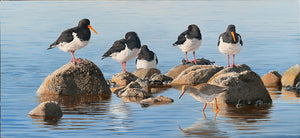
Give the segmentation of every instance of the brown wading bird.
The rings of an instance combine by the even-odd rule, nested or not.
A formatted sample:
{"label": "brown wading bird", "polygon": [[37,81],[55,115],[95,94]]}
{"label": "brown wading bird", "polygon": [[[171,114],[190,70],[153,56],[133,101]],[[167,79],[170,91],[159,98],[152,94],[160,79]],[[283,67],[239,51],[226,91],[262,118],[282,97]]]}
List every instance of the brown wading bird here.
{"label": "brown wading bird", "polygon": [[200,84],[198,87],[198,89],[194,87],[190,86],[183,86],[182,91],[183,91],[179,98],[179,99],[185,94],[183,93],[188,93],[194,98],[199,101],[203,103],[205,103],[205,105],[203,109],[203,113],[206,107],[208,102],[213,102],[211,101],[215,100],[216,108],[217,112],[219,112],[219,107],[217,105],[217,98],[216,98],[219,94],[228,90],[228,87],[218,86],[219,85],[205,84]]}

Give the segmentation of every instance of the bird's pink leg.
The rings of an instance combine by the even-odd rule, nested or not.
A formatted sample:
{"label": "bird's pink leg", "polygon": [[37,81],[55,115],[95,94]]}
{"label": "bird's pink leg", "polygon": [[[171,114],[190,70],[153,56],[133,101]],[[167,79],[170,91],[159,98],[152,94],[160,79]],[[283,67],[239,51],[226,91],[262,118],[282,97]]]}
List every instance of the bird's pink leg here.
{"label": "bird's pink leg", "polygon": [[188,60],[187,53],[188,52],[185,52],[186,62],[186,63],[191,62],[193,61]]}
{"label": "bird's pink leg", "polygon": [[234,62],[235,54],[233,54],[233,62],[231,66],[231,67],[236,66]]}
{"label": "bird's pink leg", "polygon": [[217,98],[215,98],[216,110],[217,114],[219,111],[219,107],[217,105]]}
{"label": "bird's pink leg", "polygon": [[81,62],[78,57],[76,60],[74,54],[75,52],[76,51],[71,51],[72,57],[71,62],[73,62],[75,66],[76,63],[81,63]]}
{"label": "bird's pink leg", "polygon": [[126,61],[122,62],[121,61],[122,67],[123,72],[129,72],[127,71],[126,70]]}
{"label": "bird's pink leg", "polygon": [[205,105],[203,109],[203,113],[207,105],[207,103],[205,103]]}
{"label": "bird's pink leg", "polygon": [[230,57],[231,56],[227,55],[228,62],[228,66],[226,67],[230,67],[229,59]]}
{"label": "bird's pink leg", "polygon": [[197,60],[196,61],[195,55],[195,51],[193,51],[194,61],[196,65],[198,63],[196,62],[201,60]]}

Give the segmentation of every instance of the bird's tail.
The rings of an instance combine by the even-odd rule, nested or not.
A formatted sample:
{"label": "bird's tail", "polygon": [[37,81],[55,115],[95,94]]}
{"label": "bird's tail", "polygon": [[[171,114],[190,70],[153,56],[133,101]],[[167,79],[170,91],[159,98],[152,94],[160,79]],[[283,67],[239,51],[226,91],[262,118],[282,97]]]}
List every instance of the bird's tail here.
{"label": "bird's tail", "polygon": [[56,46],[55,44],[51,44],[49,48],[47,50],[57,47]]}

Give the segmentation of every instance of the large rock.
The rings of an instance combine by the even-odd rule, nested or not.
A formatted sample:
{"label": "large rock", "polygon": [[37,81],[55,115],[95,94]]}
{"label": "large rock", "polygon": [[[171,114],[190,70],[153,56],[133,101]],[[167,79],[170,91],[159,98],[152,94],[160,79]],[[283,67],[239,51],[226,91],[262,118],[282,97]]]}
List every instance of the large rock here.
{"label": "large rock", "polygon": [[127,72],[121,72],[116,74],[112,77],[111,82],[115,82],[117,85],[121,86],[125,86],[129,84],[130,82],[135,81],[138,77],[131,73]]}
{"label": "large rock", "polygon": [[248,65],[244,64],[242,64],[235,66],[231,67],[227,67],[222,69],[222,70],[218,72],[208,80],[208,83],[212,80],[218,76],[222,74],[225,74],[230,72],[234,72],[238,73],[248,70],[250,71],[251,69]]}
{"label": "large rock", "polygon": [[300,66],[297,64],[295,65],[287,70],[287,71],[283,73],[281,80],[282,86],[288,86],[295,87],[296,84],[298,84],[296,83],[300,81]]}
{"label": "large rock", "polygon": [[212,76],[224,68],[225,67],[223,67],[216,65],[194,65],[181,72],[177,77],[177,78],[172,81],[171,85],[190,85],[194,85],[202,83],[206,83]]}
{"label": "large rock", "polygon": [[140,68],[133,72],[134,75],[142,79],[150,79],[150,78],[153,74],[158,73],[160,74],[161,73],[160,70],[159,70],[155,68],[146,69],[142,68]]}
{"label": "large rock", "polygon": [[50,75],[46,77],[46,78],[37,91],[37,95],[47,94],[70,95],[88,95],[92,94],[105,95],[111,94],[109,87],[106,82],[100,69],[92,62],[88,60],[84,59],[82,59],[80,64],[76,65],[75,64],[71,62],[67,64],[55,71]]}
{"label": "large rock", "polygon": [[165,75],[172,78],[173,79],[174,79],[184,70],[193,65],[187,64],[185,65],[178,66],[174,68],[173,68],[166,73]]}
{"label": "large rock", "polygon": [[212,84],[224,86],[228,86],[229,90],[225,93],[220,94],[217,98],[218,98],[218,102],[222,103],[231,104],[247,104],[249,105],[254,104],[261,101],[262,103],[267,104],[272,103],[272,100],[262,81],[259,76],[259,75],[252,71],[247,70],[240,73],[232,72],[222,74],[216,77],[211,81],[210,80],[209,84]]}
{"label": "large rock", "polygon": [[280,87],[281,85],[281,75],[276,71],[270,71],[270,72],[266,74],[261,78],[265,86],[265,87],[272,88]]}
{"label": "large rock", "polygon": [[28,115],[33,116],[51,117],[62,117],[63,115],[63,114],[60,107],[57,102],[51,102],[47,101],[49,102],[44,102],[39,104],[38,106],[28,113]]}

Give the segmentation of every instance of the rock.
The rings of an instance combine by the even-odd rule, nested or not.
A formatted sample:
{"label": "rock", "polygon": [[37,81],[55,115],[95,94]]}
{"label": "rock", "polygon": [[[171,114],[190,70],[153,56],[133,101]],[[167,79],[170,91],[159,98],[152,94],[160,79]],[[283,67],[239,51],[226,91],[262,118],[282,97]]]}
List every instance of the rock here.
{"label": "rock", "polygon": [[270,71],[270,72],[266,74],[261,78],[266,88],[267,87],[269,88],[272,87],[270,88],[279,87],[281,86],[281,75],[276,71]]}
{"label": "rock", "polygon": [[121,86],[125,86],[131,82],[136,80],[138,77],[131,73],[127,72],[121,72],[116,74],[112,77],[111,82],[115,82],[117,85]]}
{"label": "rock", "polygon": [[[196,59],[197,61],[196,60],[196,65],[212,65],[216,62],[215,61],[211,61],[207,59],[202,58],[200,59]],[[195,65],[194,61],[186,63],[186,60],[184,59],[183,58],[182,63],[183,65],[188,64]]]}
{"label": "rock", "polygon": [[140,101],[140,104],[144,107],[146,107],[153,104],[169,104],[173,102],[174,100],[168,97],[163,96],[159,95],[161,96],[157,96],[156,98],[148,98]]}
{"label": "rock", "polygon": [[176,79],[174,79],[171,83],[171,85],[190,85],[194,85],[202,83],[206,83],[212,76],[224,68],[225,67],[223,67],[216,65],[195,65],[193,66],[192,66],[183,71],[178,75]]}
{"label": "rock", "polygon": [[183,65],[175,67],[168,71],[165,75],[173,79],[174,79],[184,70],[193,65],[187,64],[185,65]]}
{"label": "rock", "polygon": [[34,116],[51,117],[62,117],[63,115],[63,114],[60,107],[57,102],[51,102],[47,101],[49,102],[44,102],[39,104],[38,106],[28,113],[28,115]]}
{"label": "rock", "polygon": [[165,84],[169,84],[173,79],[170,77],[164,75],[162,74],[156,73],[152,75],[149,80],[150,82],[150,84],[156,84],[160,85]]}
{"label": "rock", "polygon": [[230,90],[225,93],[220,94],[217,98],[218,98],[218,103],[235,104],[233,105],[240,104],[254,104],[259,100],[261,100],[264,104],[268,104],[273,102],[268,92],[259,76],[259,75],[252,71],[248,70],[239,73],[235,72],[231,72],[219,75],[209,82],[209,84],[221,85],[222,86],[228,86]]}
{"label": "rock", "polygon": [[147,85],[141,80],[137,80],[137,81],[129,83],[127,86],[114,91],[114,93],[121,97],[132,97],[147,98],[151,96],[151,94],[146,91],[148,88],[144,86],[149,86]]}
{"label": "rock", "polygon": [[300,81],[300,66],[297,64],[295,65],[287,70],[287,71],[283,73],[281,80],[282,86],[285,86],[283,87],[290,85],[291,87],[295,87],[296,83]]}
{"label": "rock", "polygon": [[100,69],[92,62],[86,59],[82,59],[80,64],[76,65],[75,65],[71,62],[70,62],[52,73],[52,74],[46,77],[46,78],[37,91],[37,95],[47,94],[70,95],[88,95],[92,94],[105,95],[111,94],[109,87],[106,82]]}
{"label": "rock", "polygon": [[146,69],[142,68],[140,68],[133,72],[134,75],[142,79],[149,79],[153,74],[158,73],[160,74],[161,73],[160,70],[159,70],[155,68]]}
{"label": "rock", "polygon": [[218,76],[222,74],[225,74],[230,72],[234,72],[239,73],[247,70],[251,70],[251,69],[248,65],[244,64],[242,64],[232,67],[228,67],[224,68],[220,71],[218,72],[208,80],[208,83]]}

